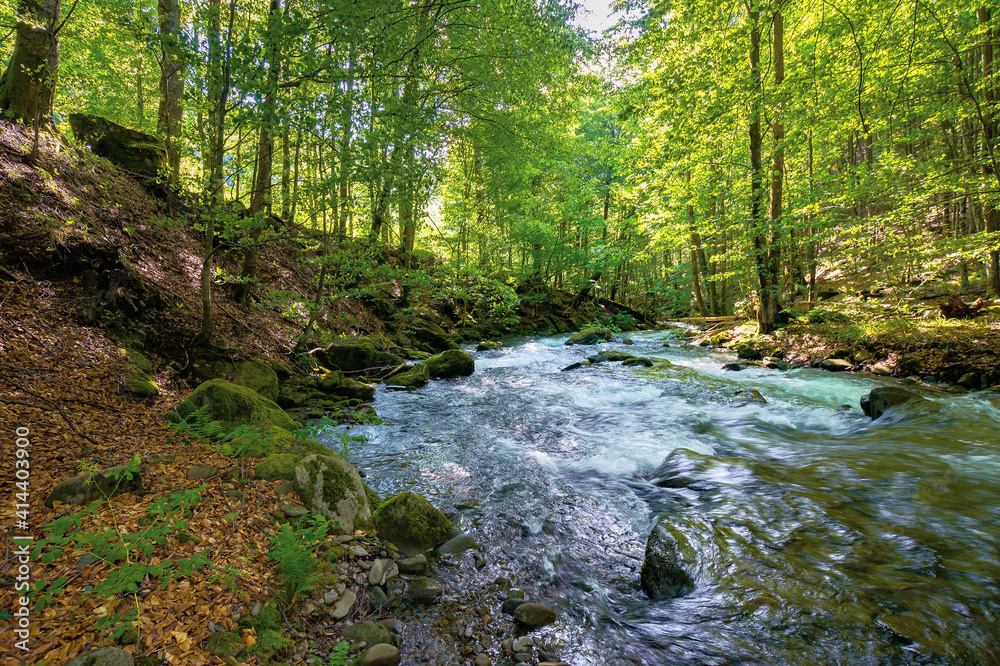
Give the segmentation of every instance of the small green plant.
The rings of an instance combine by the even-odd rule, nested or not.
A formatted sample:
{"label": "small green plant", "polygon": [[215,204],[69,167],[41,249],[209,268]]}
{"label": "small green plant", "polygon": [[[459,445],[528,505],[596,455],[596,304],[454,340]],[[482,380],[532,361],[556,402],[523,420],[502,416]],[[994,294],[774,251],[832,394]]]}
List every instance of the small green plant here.
{"label": "small green plant", "polygon": [[277,570],[281,577],[281,588],[285,602],[291,606],[299,595],[314,588],[321,576],[319,572],[320,561],[315,554],[320,544],[324,541],[329,531],[329,524],[323,516],[318,516],[313,519],[302,523],[303,527],[295,530],[289,524],[283,524],[271,538],[272,548],[267,557],[276,563]]}
{"label": "small green plant", "polygon": [[[83,551],[112,568],[93,588],[90,593],[104,597],[131,596],[134,601],[133,608],[111,612],[98,623],[97,628],[102,630],[118,625],[112,636],[116,640],[138,623],[140,606],[138,590],[147,579],[158,579],[164,585],[180,576],[189,576],[197,568],[211,565],[205,552],[198,552],[187,558],[175,559],[165,558],[156,564],[147,564],[156,549],[167,545],[169,536],[187,528],[186,517],[189,507],[199,501],[202,488],[187,490],[156,500],[148,511],[151,520],[144,530],[131,534],[123,532],[117,522],[117,514],[111,500],[115,488],[107,492],[104,498],[96,501],[81,510],[56,519],[46,526],[47,535],[36,542],[31,554],[32,559],[42,564],[50,564],[62,556],[65,551]],[[40,579],[34,582],[29,592],[36,611],[40,612],[63,593],[67,577],[54,579]],[[130,479],[140,472],[140,459],[137,453],[130,462],[112,473],[119,482]],[[94,526],[92,517],[103,510],[110,510],[114,526]]]}
{"label": "small green plant", "polygon": [[330,654],[329,659],[326,666],[346,666],[354,661],[350,656],[350,646],[348,642],[342,639],[333,649]]}

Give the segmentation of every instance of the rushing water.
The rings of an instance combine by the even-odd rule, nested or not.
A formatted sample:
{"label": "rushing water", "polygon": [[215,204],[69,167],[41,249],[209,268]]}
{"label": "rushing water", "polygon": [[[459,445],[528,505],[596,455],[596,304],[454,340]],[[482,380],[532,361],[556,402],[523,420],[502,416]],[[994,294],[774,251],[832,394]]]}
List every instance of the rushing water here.
{"label": "rushing water", "polygon": [[[564,347],[564,337],[529,340],[501,350],[477,353],[474,376],[434,382],[414,392],[378,391],[375,408],[387,423],[363,429],[369,440],[350,453],[382,495],[410,489],[426,496],[457,519],[483,545],[490,566],[477,574],[482,585],[500,574],[560,611],[560,622],[548,632],[563,644],[561,659],[575,664],[1000,664],[1000,400],[936,393],[917,410],[905,406],[873,422],[862,414],[857,403],[879,380],[807,369],[722,371],[730,355],[687,347],[662,332],[635,335],[635,346]],[[683,537],[694,560],[695,589],[682,598],[650,601],[638,587],[648,532],[663,518]],[[671,360],[669,367],[639,368],[610,363],[560,373],[560,369],[604,348]],[[768,404],[747,403],[732,397],[748,387],[762,392]]]}

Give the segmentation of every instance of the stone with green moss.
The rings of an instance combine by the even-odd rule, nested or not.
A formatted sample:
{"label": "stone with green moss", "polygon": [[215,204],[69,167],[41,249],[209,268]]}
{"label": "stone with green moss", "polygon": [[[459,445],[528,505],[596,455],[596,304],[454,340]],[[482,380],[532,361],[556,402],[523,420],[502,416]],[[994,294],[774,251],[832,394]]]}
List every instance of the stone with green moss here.
{"label": "stone with green moss", "polygon": [[373,514],[381,504],[382,500],[379,496],[367,483],[362,480],[367,498],[370,510]]}
{"label": "stone with green moss", "polygon": [[289,653],[294,649],[295,645],[291,639],[287,638],[279,631],[272,629],[266,629],[257,631],[257,639],[254,645],[247,652],[256,655],[262,664],[269,663],[278,658]]}
{"label": "stone with green moss", "polygon": [[181,417],[185,419],[200,408],[206,407],[208,416],[220,424],[222,433],[230,433],[241,425],[256,425],[267,421],[274,426],[288,430],[298,429],[298,424],[274,402],[262,396],[254,390],[220,379],[213,379],[202,384],[177,406],[176,410]]}
{"label": "stone with green moss", "polygon": [[245,649],[245,645],[238,631],[234,631],[219,632],[212,634],[207,640],[205,644],[205,649],[214,655],[224,660],[228,657],[235,657]]}
{"label": "stone with green moss", "polygon": [[385,380],[388,385],[409,388],[415,388],[424,385],[430,378],[429,367],[421,363],[406,371],[395,375]]}
{"label": "stone with green moss", "polygon": [[124,384],[125,388],[129,394],[135,397],[156,397],[159,393],[159,387],[145,372],[135,367],[124,379]]}
{"label": "stone with green moss", "polygon": [[462,350],[447,350],[420,363],[426,366],[430,377],[437,378],[445,378],[473,375],[475,364],[472,356]]}
{"label": "stone with green moss", "polygon": [[91,474],[73,477],[60,482],[50,493],[44,503],[48,508],[53,508],[55,502],[61,502],[72,505],[88,504],[95,500],[105,499],[125,493],[142,490],[142,470],[128,467],[127,465],[107,469]]}
{"label": "stone with green moss", "polygon": [[266,459],[255,466],[254,470],[257,477],[266,481],[286,480],[290,480],[294,479],[295,473],[295,468],[301,460],[300,456],[289,453],[270,454]]}
{"label": "stone with green moss", "polygon": [[329,519],[335,531],[341,534],[353,534],[356,522],[370,520],[371,514],[363,482],[357,471],[350,463],[330,455],[308,455],[296,466],[294,482],[297,494],[311,511],[324,515]]}
{"label": "stone with green moss", "polygon": [[133,349],[125,349],[124,352],[133,365],[143,372],[148,373],[152,372],[152,365],[144,355]]}
{"label": "stone with green moss", "polygon": [[267,398],[271,400],[276,400],[278,396],[278,376],[269,364],[258,360],[244,360],[236,364],[236,369],[232,379],[232,383],[250,388]]}
{"label": "stone with green moss", "polygon": [[233,437],[228,444],[236,451],[243,450],[243,455],[254,458],[260,458],[270,456],[274,454],[295,454],[300,458],[306,455],[314,454],[335,455],[327,447],[312,439],[301,437],[284,429],[265,424]]}
{"label": "stone with green moss", "polygon": [[241,615],[238,623],[240,628],[247,629],[255,629],[256,631],[273,630],[279,630],[284,624],[283,617],[278,607],[277,603],[274,599],[270,599],[261,606],[260,612],[255,615],[251,613],[244,613]]}
{"label": "stone with green moss", "polygon": [[286,363],[272,359],[270,359],[269,362],[271,368],[276,374],[280,380],[288,379],[295,374],[295,369],[290,365]]}
{"label": "stone with green moss", "polygon": [[383,501],[374,515],[374,523],[380,537],[384,540],[392,542],[403,555],[407,557],[427,551],[451,537],[453,524],[426,499],[414,493],[405,492],[393,496]]}
{"label": "stone with green moss", "polygon": [[564,344],[569,346],[576,345],[591,345],[612,340],[613,334],[611,330],[603,327],[588,327],[570,336]]}
{"label": "stone with green moss", "polygon": [[317,357],[325,366],[338,368],[343,371],[350,372],[360,371],[376,367],[392,367],[401,363],[402,359],[395,354],[383,350],[381,345],[377,344],[369,338],[359,338],[354,340],[335,340],[327,349],[317,353]]}

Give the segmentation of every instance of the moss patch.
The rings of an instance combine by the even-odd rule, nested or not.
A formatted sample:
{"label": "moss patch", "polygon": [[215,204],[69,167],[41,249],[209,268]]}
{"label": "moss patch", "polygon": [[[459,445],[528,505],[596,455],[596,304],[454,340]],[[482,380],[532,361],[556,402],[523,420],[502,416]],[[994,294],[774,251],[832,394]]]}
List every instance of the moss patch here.
{"label": "moss patch", "polygon": [[255,466],[255,472],[258,477],[267,481],[286,480],[290,480],[294,479],[296,465],[301,461],[301,457],[297,455],[289,453],[271,454],[263,461]]}
{"label": "moss patch", "polygon": [[374,514],[374,522],[379,534],[382,538],[395,544],[404,555],[412,556],[430,549],[450,536],[452,524],[444,515],[424,498],[413,493],[405,492],[393,496],[385,500]]}
{"label": "moss patch", "polygon": [[276,400],[278,396],[278,377],[275,371],[271,368],[270,364],[255,360],[246,360],[237,364],[232,383],[252,389],[270,400]]}
{"label": "moss patch", "polygon": [[219,422],[224,433],[229,433],[241,425],[254,425],[265,422],[287,430],[295,430],[299,426],[277,404],[246,387],[237,385],[220,379],[213,379],[202,384],[177,406],[176,410],[182,418],[186,418],[192,413],[205,406],[211,418]]}
{"label": "moss patch", "polygon": [[156,397],[159,393],[159,387],[146,373],[136,367],[133,372],[126,376],[124,380],[124,384],[127,391],[131,394],[138,397]]}

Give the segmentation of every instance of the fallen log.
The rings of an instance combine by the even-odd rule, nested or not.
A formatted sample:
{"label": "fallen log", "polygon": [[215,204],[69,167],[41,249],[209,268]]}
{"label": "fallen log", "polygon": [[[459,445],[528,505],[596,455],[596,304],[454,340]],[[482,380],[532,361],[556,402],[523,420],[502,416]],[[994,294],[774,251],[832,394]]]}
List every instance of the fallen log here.
{"label": "fallen log", "polygon": [[993,304],[992,301],[985,301],[981,298],[970,304],[965,303],[958,294],[952,294],[947,301],[940,305],[940,309],[943,315],[947,319],[969,319],[985,315],[988,308]]}

